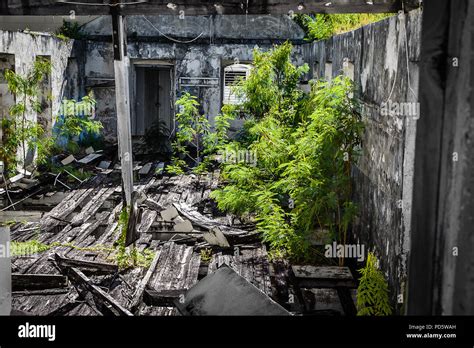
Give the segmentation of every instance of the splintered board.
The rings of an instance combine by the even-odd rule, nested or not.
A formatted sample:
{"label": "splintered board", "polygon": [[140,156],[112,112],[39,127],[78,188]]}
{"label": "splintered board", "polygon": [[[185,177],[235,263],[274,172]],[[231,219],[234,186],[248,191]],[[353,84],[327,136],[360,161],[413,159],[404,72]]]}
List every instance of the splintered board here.
{"label": "splintered board", "polygon": [[299,283],[300,287],[311,288],[328,288],[343,287],[354,288],[356,287],[356,283],[348,267],[337,267],[333,266],[325,267],[320,267],[308,265],[301,266],[293,265],[292,268],[293,272]]}
{"label": "splintered board", "polygon": [[[150,275],[146,288],[156,292],[160,292],[170,290],[180,290],[184,296],[185,291],[197,283],[200,263],[200,255],[194,252],[192,247],[191,247],[170,242],[163,245],[159,251],[160,253],[155,265],[153,274]],[[176,309],[169,307],[158,307],[142,306],[139,310],[139,314],[144,315],[177,315]]]}

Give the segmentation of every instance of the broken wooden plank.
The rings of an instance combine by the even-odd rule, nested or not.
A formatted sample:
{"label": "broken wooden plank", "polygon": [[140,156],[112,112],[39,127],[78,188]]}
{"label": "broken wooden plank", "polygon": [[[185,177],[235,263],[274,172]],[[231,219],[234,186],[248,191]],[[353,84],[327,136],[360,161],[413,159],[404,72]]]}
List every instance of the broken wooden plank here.
{"label": "broken wooden plank", "polygon": [[55,253],[54,259],[60,268],[73,267],[78,269],[85,273],[104,274],[117,273],[119,269],[117,265],[112,264],[81,260],[68,258],[58,255],[60,254]]}
{"label": "broken wooden plank", "polygon": [[62,275],[42,274],[25,274],[14,273],[12,276],[12,291],[33,290],[41,290],[67,287],[67,277]]}
{"label": "broken wooden plank", "polygon": [[218,227],[226,237],[231,236],[235,236],[244,235],[248,234],[248,231],[241,230],[224,225],[201,214],[195,209],[188,205],[184,203],[172,203],[179,212],[181,214],[191,221],[192,224],[198,226],[207,230],[211,230],[213,228]]}
{"label": "broken wooden plank", "polygon": [[161,218],[165,221],[167,222],[171,222],[172,221],[179,216],[179,214],[175,207],[172,206],[167,208],[164,210],[160,211]]}
{"label": "broken wooden plank", "polygon": [[64,158],[61,162],[61,164],[66,165],[68,165],[74,162],[75,161],[76,161],[75,157],[72,155],[67,156],[69,157]]}
{"label": "broken wooden plank", "polygon": [[12,292],[12,296],[18,296],[16,297],[23,296],[49,296],[68,293],[71,290],[68,288],[51,288],[53,289],[35,290],[24,290],[16,291]]}
{"label": "broken wooden plank", "polygon": [[88,164],[96,160],[101,157],[102,157],[102,154],[91,153],[76,162],[83,164]]}
{"label": "broken wooden plank", "polygon": [[266,250],[263,246],[258,248],[247,250],[243,249],[239,249],[239,254],[227,255],[220,253],[214,254],[209,265],[209,274],[214,272],[222,266],[226,265],[232,268],[241,276],[254,285],[263,292],[268,295],[272,295],[272,290],[270,276],[270,267]]}
{"label": "broken wooden plank", "polygon": [[65,270],[71,281],[77,289],[81,296],[86,296],[85,291],[91,294],[97,302],[106,307],[112,313],[117,316],[134,316],[131,312],[120,304],[108,294],[99,287],[93,284],[90,279],[86,276],[79,269],[72,267],[74,268],[66,268]]}
{"label": "broken wooden plank", "polygon": [[226,238],[222,232],[219,228],[215,227],[208,231],[203,233],[203,237],[209,244],[219,246],[225,248],[230,247],[230,245]]}
{"label": "broken wooden plank", "polygon": [[157,212],[162,212],[160,211],[164,210],[164,209],[161,204],[160,204],[156,201],[150,198],[148,198],[142,203],[145,205],[150,209]]}
{"label": "broken wooden plank", "polygon": [[2,223],[14,221],[21,222],[37,222],[41,221],[44,212],[38,211],[30,211],[18,210],[14,211],[13,210],[9,211],[4,211],[0,212],[0,222]]}
{"label": "broken wooden plank", "polygon": [[21,173],[19,174],[18,174],[12,177],[7,179],[7,183],[9,184],[13,184],[17,182],[18,182],[26,176],[22,173]]}
{"label": "broken wooden plank", "polygon": [[73,191],[58,205],[45,215],[40,223],[41,229],[47,232],[52,231],[55,226],[59,225],[59,221],[53,219],[50,217],[65,218],[75,210],[84,200],[90,196],[90,193],[94,190],[91,188],[89,189],[81,189]]}
{"label": "broken wooden plank", "polygon": [[144,176],[148,175],[152,167],[153,163],[150,162],[150,163],[145,164],[139,171],[138,173],[140,176]]}
{"label": "broken wooden plank", "polygon": [[187,290],[183,289],[163,290],[157,291],[150,289],[145,289],[143,296],[144,303],[150,306],[167,307],[175,307],[175,301],[177,300],[179,301],[182,297],[184,300],[184,296]]}
{"label": "broken wooden plank", "polygon": [[159,260],[160,260],[160,251],[157,251],[153,260],[145,275],[140,282],[134,294],[133,298],[131,302],[130,307],[133,311],[137,308],[140,303],[142,299],[145,288],[150,280],[150,279],[154,273]]}
{"label": "broken wooden plank", "polygon": [[293,265],[292,268],[294,274],[300,286],[304,288],[331,288],[342,287],[355,288],[357,284],[352,275],[348,267],[338,267],[334,266],[324,267],[320,267],[308,265],[301,266],[297,265]]}

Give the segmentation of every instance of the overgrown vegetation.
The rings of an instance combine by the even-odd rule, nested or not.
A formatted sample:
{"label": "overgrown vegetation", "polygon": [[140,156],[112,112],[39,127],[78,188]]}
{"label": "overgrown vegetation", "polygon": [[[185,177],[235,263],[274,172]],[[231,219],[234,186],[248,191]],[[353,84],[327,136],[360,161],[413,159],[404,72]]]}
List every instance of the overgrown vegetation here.
{"label": "overgrown vegetation", "polygon": [[100,145],[100,131],[104,128],[101,122],[93,119],[96,102],[92,95],[88,95],[83,97],[80,101],[64,99],[61,106],[61,115],[58,116],[54,127],[55,143],[59,146],[71,153],[77,153],[81,147],[86,147],[92,145]]}
{"label": "overgrown vegetation", "polygon": [[326,39],[332,36],[353,30],[368,24],[379,21],[394,15],[393,13],[370,14],[371,13],[357,13],[353,14],[327,14],[305,15],[298,15],[294,18],[302,27],[305,31],[307,40],[312,41]]}
{"label": "overgrown vegetation", "polygon": [[10,249],[11,256],[16,256],[29,255],[43,252],[49,250],[51,246],[40,242],[37,240],[28,240],[30,241],[22,242],[13,241],[10,243],[11,251]]}
{"label": "overgrown vegetation", "polygon": [[118,265],[121,270],[133,267],[139,267],[148,268],[150,265],[156,253],[147,249],[140,251],[133,246],[125,247],[125,240],[127,231],[128,219],[129,214],[127,209],[123,209],[118,218],[117,230],[119,231],[119,237],[114,247],[109,247],[102,245],[97,245],[89,247],[80,247],[72,243],[56,242],[50,244],[46,244],[34,239],[23,242],[11,241],[11,256],[26,256],[44,252],[56,247],[67,247],[83,251],[87,251],[101,253],[108,255],[107,259],[112,262]]}
{"label": "overgrown vegetation", "polygon": [[362,316],[366,316],[370,315],[375,316],[384,316],[392,314],[392,309],[390,305],[388,286],[383,274],[378,267],[378,261],[376,257],[373,253],[368,253],[368,255],[365,267],[361,268],[359,272],[361,275],[359,286],[357,292],[357,303],[358,315]]}
{"label": "overgrown vegetation", "polygon": [[[52,139],[45,134],[45,129],[37,122],[29,117],[34,112],[40,113],[42,110],[41,104],[38,100],[40,85],[43,80],[51,70],[51,65],[46,59],[38,58],[31,69],[24,76],[9,69],[5,70],[5,78],[7,82],[9,92],[14,96],[16,103],[9,108],[9,117],[2,119],[3,139],[3,143],[0,149],[0,156],[7,165],[7,173],[12,174],[14,172],[19,165],[24,173],[28,164],[26,159],[30,157],[33,166],[44,163],[53,144]],[[36,161],[32,160],[36,150]],[[18,149],[21,160],[19,161],[17,155]]]}
{"label": "overgrown vegetation", "polygon": [[[8,117],[2,119],[3,143],[0,149],[0,158],[5,162],[8,175],[14,175],[19,168],[22,173],[27,169],[35,171],[38,167],[55,172],[59,172],[66,168],[57,169],[51,161],[52,154],[67,152],[75,154],[80,151],[81,147],[93,146],[97,149],[101,147],[102,138],[99,133],[103,127],[101,122],[93,119],[93,115],[96,102],[91,95],[85,96],[80,101],[70,100],[63,100],[61,107],[61,112],[56,121],[51,135],[47,134],[42,123],[29,116],[43,111],[38,98],[42,82],[51,71],[51,63],[47,59],[38,58],[29,72],[24,76],[7,69],[5,75],[9,91],[14,96],[16,103],[10,107]],[[67,169],[76,176],[83,179],[89,175],[79,172],[73,168]]]}
{"label": "overgrown vegetation", "polygon": [[274,253],[298,259],[312,256],[308,237],[318,228],[328,229],[338,242],[345,243],[349,226],[357,210],[351,199],[351,187],[350,176],[351,164],[356,156],[362,130],[362,126],[356,101],[351,97],[352,86],[350,80],[341,76],[330,82],[315,81],[308,96],[298,89],[298,81],[308,69],[306,65],[298,67],[291,63],[292,44],[286,43],[268,52],[255,51],[252,71],[248,79],[238,87],[238,93],[245,93],[245,101],[240,110],[246,115],[244,132],[239,141],[229,142],[224,148],[226,152],[251,151],[257,153],[257,163],[224,163],[222,173],[225,183],[224,187],[215,191],[211,195],[217,202],[219,209],[238,215],[252,215],[256,220],[258,229],[262,234],[264,241],[269,243]]}

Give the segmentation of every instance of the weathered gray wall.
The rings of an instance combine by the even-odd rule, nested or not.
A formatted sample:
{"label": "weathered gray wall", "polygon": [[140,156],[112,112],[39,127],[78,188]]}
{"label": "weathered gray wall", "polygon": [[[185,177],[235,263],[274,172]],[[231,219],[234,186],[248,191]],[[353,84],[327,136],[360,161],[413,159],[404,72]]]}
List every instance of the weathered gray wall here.
{"label": "weathered gray wall", "polygon": [[[182,17],[176,16],[142,16],[127,16],[127,32],[130,37],[146,38],[159,40],[165,35],[172,38],[190,39],[219,40],[225,39],[238,40],[272,40],[281,39],[302,40],[305,34],[299,25],[287,16],[252,15],[246,16],[237,15],[215,16],[186,16]],[[111,36],[111,20],[110,15],[93,20],[84,27],[83,31],[92,37]]]}
{"label": "weathered gray wall", "polygon": [[[233,63],[237,59],[241,62],[251,61],[254,47],[258,47],[264,50],[270,49],[274,42],[280,42],[285,39],[300,40],[305,36],[301,28],[287,17],[255,16],[229,16],[225,18],[219,17],[186,17],[182,20],[175,16],[166,16],[146,17],[160,32],[155,29],[141,16],[131,16],[126,19],[129,37],[128,52],[132,66],[136,61],[155,63],[161,61],[174,64],[174,87],[176,96],[185,91],[198,96],[202,109],[212,124],[215,116],[219,114],[221,108],[222,90],[221,72],[223,64]],[[85,42],[84,74],[86,88],[92,89],[98,101],[96,113],[104,124],[104,130],[107,140],[114,141],[116,136],[116,125],[112,44],[107,38],[111,31],[109,18],[100,18],[87,25],[84,29],[90,39]],[[185,87],[180,85],[180,78],[193,77],[216,78],[215,85],[206,87]],[[299,64],[303,64],[301,47],[295,47],[295,55]],[[182,41],[189,41],[193,38],[200,37],[195,42],[177,43],[163,35]],[[134,89],[133,68],[130,79],[132,94]],[[70,71],[74,72],[81,68],[79,64]],[[74,64],[80,60],[78,54]]]}
{"label": "weathered gray wall", "polygon": [[[46,56],[50,59],[52,67],[50,84],[51,88],[51,95],[54,96],[51,104],[51,108],[47,113],[52,119],[47,122],[49,126],[54,122],[55,118],[58,114],[63,94],[65,74],[69,56],[73,45],[72,41],[66,42],[48,34],[29,34],[18,32],[0,31],[0,55],[5,54],[9,54],[14,56],[14,69],[16,73],[25,74],[29,72],[38,56]],[[0,79],[1,88],[0,93],[4,93],[1,100],[6,101],[11,104],[13,100],[12,96],[6,90],[5,80]],[[7,117],[7,105],[3,104],[0,108],[1,117]],[[38,115],[33,111],[26,116],[31,120],[37,120]],[[4,63],[0,68],[0,74],[4,75],[4,70],[7,66]],[[43,116],[47,115],[44,112]]]}
{"label": "weathered gray wall", "polygon": [[[416,115],[396,114],[384,115],[381,108],[388,101],[401,103],[417,102],[418,86],[418,66],[420,46],[421,10],[415,10],[406,15],[396,16],[332,38],[327,40],[305,45],[304,49],[306,61],[316,70],[314,74],[324,78],[326,63],[332,63],[332,77],[344,73],[343,61],[346,57],[353,65],[356,94],[362,102],[362,113],[365,125],[362,148],[363,153],[353,171],[354,181],[354,197],[359,207],[359,214],[353,230],[353,242],[366,244],[379,258],[381,267],[389,280],[392,298],[394,302],[398,295],[405,295],[405,286],[407,275],[407,260],[409,249],[414,148],[414,143],[416,128]],[[417,107],[417,103],[411,105]]]}

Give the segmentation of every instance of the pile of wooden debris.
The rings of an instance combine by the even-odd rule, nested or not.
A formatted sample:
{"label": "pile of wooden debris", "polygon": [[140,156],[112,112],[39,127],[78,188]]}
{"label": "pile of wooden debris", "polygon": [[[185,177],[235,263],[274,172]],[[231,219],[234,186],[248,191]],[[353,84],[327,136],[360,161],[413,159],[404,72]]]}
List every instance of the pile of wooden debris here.
{"label": "pile of wooden debris", "polygon": [[[155,174],[150,164],[146,175],[139,175],[140,182],[134,188],[139,197],[137,221],[135,227],[139,237],[135,243],[136,253],[146,253],[150,263],[125,267],[117,266],[118,242],[121,236],[119,217],[122,210],[121,187],[101,173],[67,193],[56,193],[42,197],[44,211],[31,217],[28,222],[11,224],[11,235],[13,243],[48,246],[42,251],[35,251],[14,256],[12,261],[13,283],[13,306],[15,313],[35,315],[179,315],[231,314],[233,310],[240,309],[234,314],[355,314],[353,299],[355,283],[349,269],[339,267],[311,267],[292,266],[282,261],[270,261],[265,247],[260,241],[253,225],[233,224],[229,217],[218,213],[209,195],[219,182],[219,172],[202,175],[183,175],[170,177]],[[231,293],[246,293],[246,296],[229,299]],[[38,208],[39,202],[29,201],[30,207]],[[206,305],[202,305],[203,293],[208,293]],[[23,211],[26,220],[29,211]]]}

